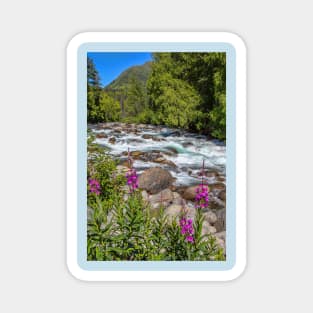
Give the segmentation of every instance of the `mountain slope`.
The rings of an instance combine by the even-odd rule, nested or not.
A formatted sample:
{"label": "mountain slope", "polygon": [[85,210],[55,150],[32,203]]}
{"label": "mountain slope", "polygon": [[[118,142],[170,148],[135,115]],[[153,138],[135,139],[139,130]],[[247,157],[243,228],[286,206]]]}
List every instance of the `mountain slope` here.
{"label": "mountain slope", "polygon": [[143,64],[144,65],[133,66],[127,69],[118,76],[120,77],[117,78],[104,88],[104,90],[109,91],[121,90],[122,89],[128,86],[128,85],[133,78],[140,81],[141,82],[145,85],[148,78],[151,72],[151,68],[152,62],[150,61]]}

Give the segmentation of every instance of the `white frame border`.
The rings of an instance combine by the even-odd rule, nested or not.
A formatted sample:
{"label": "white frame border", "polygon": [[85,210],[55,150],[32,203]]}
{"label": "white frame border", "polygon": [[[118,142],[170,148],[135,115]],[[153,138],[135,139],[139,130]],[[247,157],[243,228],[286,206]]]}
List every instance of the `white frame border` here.
{"label": "white frame border", "polygon": [[[239,277],[244,271],[246,264],[246,49],[243,40],[236,34],[224,32],[89,32],[79,34],[72,38],[67,47],[67,265],[71,274],[78,279],[86,281],[228,281]],[[96,43],[99,42],[220,42],[232,44],[236,51],[236,263],[231,270],[205,271],[89,271],[81,269],[77,262],[77,143],[77,51],[81,44],[88,43]]]}

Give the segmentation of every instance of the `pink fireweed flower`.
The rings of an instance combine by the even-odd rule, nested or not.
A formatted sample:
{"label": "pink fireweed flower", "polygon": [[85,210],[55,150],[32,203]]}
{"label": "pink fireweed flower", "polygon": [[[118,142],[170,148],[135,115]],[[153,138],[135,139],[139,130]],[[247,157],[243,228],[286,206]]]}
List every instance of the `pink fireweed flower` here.
{"label": "pink fireweed flower", "polygon": [[203,160],[202,168],[201,173],[201,180],[202,180],[201,184],[196,190],[195,203],[196,201],[196,208],[203,208],[208,207],[209,201],[209,191],[208,187],[204,185],[204,175],[205,161]]}
{"label": "pink fireweed flower", "polygon": [[101,191],[100,183],[95,179],[89,179],[88,182],[89,188],[89,192],[97,195],[100,195],[100,189]]}
{"label": "pink fireweed flower", "polygon": [[128,185],[131,193],[135,191],[134,190],[138,188],[138,176],[134,168],[133,167],[133,161],[131,157],[129,147],[128,149],[128,161],[130,169],[126,174],[127,182]]}
{"label": "pink fireweed flower", "polygon": [[179,222],[181,229],[181,234],[184,235],[185,235],[186,241],[192,243],[194,242],[194,236],[193,238],[194,231],[193,226],[192,219],[187,219],[184,217],[182,217]]}
{"label": "pink fireweed flower", "polygon": [[130,169],[130,170],[127,174],[126,172],[127,183],[129,187],[131,192],[138,188],[138,176],[135,170],[136,169]]}
{"label": "pink fireweed flower", "polygon": [[187,242],[193,243],[194,241],[194,240],[193,236],[190,235],[186,237]]}
{"label": "pink fireweed flower", "polygon": [[209,193],[208,187],[204,185],[200,185],[196,190],[196,194],[195,198],[196,204],[196,208],[204,208],[208,206],[209,202],[209,196],[208,191]]}

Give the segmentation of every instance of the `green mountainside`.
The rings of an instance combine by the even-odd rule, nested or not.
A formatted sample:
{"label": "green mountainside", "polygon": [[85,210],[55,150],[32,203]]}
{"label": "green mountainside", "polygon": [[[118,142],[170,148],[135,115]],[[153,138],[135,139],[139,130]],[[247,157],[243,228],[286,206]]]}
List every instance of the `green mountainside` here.
{"label": "green mountainside", "polygon": [[109,92],[112,91],[120,90],[128,87],[132,80],[136,80],[140,82],[144,85],[146,85],[146,83],[151,72],[152,66],[152,62],[150,61],[143,64],[144,65],[133,66],[129,68],[120,74],[117,78],[104,88],[104,90]]}

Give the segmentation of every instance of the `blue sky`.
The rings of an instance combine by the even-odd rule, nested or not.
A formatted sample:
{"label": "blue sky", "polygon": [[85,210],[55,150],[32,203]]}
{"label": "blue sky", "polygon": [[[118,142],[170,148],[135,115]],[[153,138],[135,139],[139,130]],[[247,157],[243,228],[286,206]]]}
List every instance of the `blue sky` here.
{"label": "blue sky", "polygon": [[88,54],[88,58],[89,56],[94,62],[95,66],[99,73],[101,80],[102,87],[105,86],[118,77],[123,71],[132,66],[144,64],[146,62],[152,60],[152,53],[140,52],[93,52]]}

